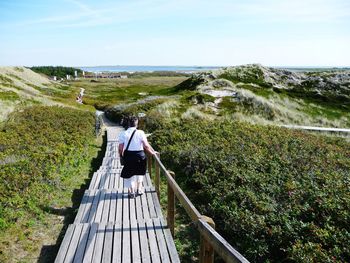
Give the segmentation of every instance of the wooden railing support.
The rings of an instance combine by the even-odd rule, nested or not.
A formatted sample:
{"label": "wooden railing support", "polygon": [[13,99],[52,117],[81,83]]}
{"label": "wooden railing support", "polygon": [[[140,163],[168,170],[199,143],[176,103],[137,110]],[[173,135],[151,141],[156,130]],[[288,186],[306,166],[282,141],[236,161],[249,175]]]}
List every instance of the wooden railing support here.
{"label": "wooden railing support", "polygon": [[[155,162],[155,185],[156,191],[159,199],[160,201],[160,166],[158,162]],[[155,154],[160,161],[160,153]]]}
{"label": "wooden railing support", "polygon": [[[175,215],[175,195],[173,190],[169,183],[167,185],[168,189],[167,191],[168,195],[167,210],[167,220],[168,226],[170,229],[172,235],[174,238]],[[175,173],[171,171],[169,171],[169,173],[175,181]]]}
{"label": "wooden railing support", "polygon": [[[213,263],[214,261],[214,249],[212,246],[206,239],[202,234],[200,237],[200,249],[199,262],[202,263]],[[201,216],[201,219],[208,223],[211,227],[215,229],[215,224],[212,218],[204,216]]]}

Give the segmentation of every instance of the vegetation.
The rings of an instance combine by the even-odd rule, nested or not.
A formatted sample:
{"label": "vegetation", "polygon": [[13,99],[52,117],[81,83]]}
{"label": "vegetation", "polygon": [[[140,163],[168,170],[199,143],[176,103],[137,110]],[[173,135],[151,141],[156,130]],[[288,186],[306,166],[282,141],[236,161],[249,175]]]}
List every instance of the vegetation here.
{"label": "vegetation", "polygon": [[7,101],[14,101],[19,99],[19,97],[16,92],[10,91],[1,91],[0,89],[0,100]]}
{"label": "vegetation", "polygon": [[103,110],[117,104],[123,104],[137,101],[148,97],[149,96],[158,96],[174,94],[173,87],[186,79],[187,78],[182,76],[178,77],[158,77],[148,76],[146,77],[123,79],[103,79],[98,82],[92,82],[86,79],[82,79],[71,83],[72,88],[78,92],[80,88],[85,88],[84,103],[95,107],[95,108]]}
{"label": "vegetation", "polygon": [[[192,76],[160,73],[140,73],[129,75],[129,79],[82,79],[64,84],[44,82],[42,77],[32,81],[19,74],[27,69],[19,68],[0,75],[0,102],[15,108],[25,100],[31,103],[48,103],[57,102],[88,111],[103,109],[109,118],[118,122],[131,114],[146,113],[146,130],[153,133],[152,142],[162,154],[162,158],[168,168],[176,171],[178,181],[202,213],[214,218],[218,231],[245,256],[253,262],[350,262],[349,242],[349,169],[350,144],[340,139],[334,139],[278,128],[258,126],[234,121],[238,113],[246,119],[259,114],[259,121],[272,123],[283,122],[295,124],[323,123],[342,126],[350,121],[347,85],[333,86],[327,84],[322,92],[315,92],[314,87],[319,80],[305,82],[293,88],[281,89],[265,81],[264,74],[258,65],[223,71],[218,75],[210,73],[196,74]],[[36,106],[19,110],[11,115],[0,131],[0,228],[0,262],[9,262],[12,244],[27,241],[24,250],[30,251],[35,228],[49,228],[52,223],[47,221],[48,214],[61,213],[61,208],[72,206],[70,198],[73,190],[79,188],[89,172],[93,142],[94,117],[91,113],[65,108]],[[191,262],[197,259],[196,247],[185,237],[188,221],[180,215],[176,245],[181,253],[183,262]],[[204,92],[207,87],[215,91],[225,88],[236,92],[236,96],[227,96],[219,99]],[[75,104],[75,98],[81,88],[85,88],[84,105]],[[328,81],[324,74],[317,72],[308,76]],[[43,67],[47,75],[55,74],[56,67]],[[27,87],[35,88],[25,93],[33,95],[29,98],[21,96]],[[190,237],[197,237],[192,225],[189,231]],[[69,210],[67,214],[74,215],[74,208]],[[62,75],[71,74],[62,69]]]}
{"label": "vegetation", "polygon": [[[35,106],[19,112],[12,113],[0,132],[0,193],[0,262],[9,262],[11,257],[19,259],[18,255],[14,255],[9,252],[9,244],[28,241],[25,246],[29,245],[35,227],[41,222],[47,222],[48,215],[62,206],[71,206],[72,190],[81,185],[84,178],[81,174],[82,167],[88,167],[85,177],[87,177],[95,144],[94,127],[94,115],[90,113],[66,108]],[[21,249],[29,251],[33,249],[40,249],[40,242]],[[62,222],[56,223],[62,227]],[[44,224],[41,228],[47,228]]]}
{"label": "vegetation", "polygon": [[51,77],[55,76],[59,78],[66,78],[66,75],[69,75],[74,76],[75,70],[80,75],[82,74],[82,70],[77,68],[68,67],[58,66],[34,66],[34,67],[29,68],[35,72],[39,73],[44,74]]}
{"label": "vegetation", "polygon": [[283,261],[300,262],[348,262],[350,258],[350,228],[348,223],[350,215],[349,177],[350,165],[349,157],[350,151],[350,144],[340,139],[332,139],[279,128],[256,126],[242,123],[220,122],[213,123],[199,120],[195,125],[190,121],[183,121],[180,126],[178,123],[164,124],[153,133],[152,142],[160,151],[167,167],[177,172],[177,179],[186,189],[190,189],[187,193],[204,214],[214,218],[217,230],[224,235],[231,244],[253,262],[279,262]]}
{"label": "vegetation", "polygon": [[230,69],[225,71],[217,77],[222,78],[228,80],[234,83],[240,83],[238,82],[246,83],[250,84],[253,83],[265,88],[271,88],[271,84],[265,81],[263,72],[259,65],[251,65],[247,66],[243,66]]}

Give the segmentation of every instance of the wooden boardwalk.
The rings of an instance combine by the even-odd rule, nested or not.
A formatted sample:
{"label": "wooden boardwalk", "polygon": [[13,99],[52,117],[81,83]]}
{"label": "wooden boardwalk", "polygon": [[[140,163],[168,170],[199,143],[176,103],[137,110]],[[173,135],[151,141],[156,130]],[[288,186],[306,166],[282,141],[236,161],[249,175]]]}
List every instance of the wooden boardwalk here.
{"label": "wooden boardwalk", "polygon": [[55,262],[162,262],[180,262],[171,233],[163,218],[157,194],[147,173],[144,181],[145,193],[133,199],[128,198],[127,189],[123,187],[123,180],[120,176],[121,168],[118,151],[118,134],[122,129],[118,127],[109,127],[107,131],[107,146],[102,165],[92,178],[89,188],[85,192],[74,223],[69,225],[56,258]]}

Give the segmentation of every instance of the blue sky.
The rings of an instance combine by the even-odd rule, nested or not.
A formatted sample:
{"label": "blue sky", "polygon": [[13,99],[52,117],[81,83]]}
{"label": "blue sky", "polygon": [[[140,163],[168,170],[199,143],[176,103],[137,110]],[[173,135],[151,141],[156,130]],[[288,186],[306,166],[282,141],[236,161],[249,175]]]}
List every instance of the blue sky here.
{"label": "blue sky", "polygon": [[78,66],[115,65],[204,65],[223,66],[256,63],[271,66],[350,66],[350,0],[344,0],[228,0],[123,0],[58,0],[54,1],[42,0],[0,0],[0,65],[55,65]]}

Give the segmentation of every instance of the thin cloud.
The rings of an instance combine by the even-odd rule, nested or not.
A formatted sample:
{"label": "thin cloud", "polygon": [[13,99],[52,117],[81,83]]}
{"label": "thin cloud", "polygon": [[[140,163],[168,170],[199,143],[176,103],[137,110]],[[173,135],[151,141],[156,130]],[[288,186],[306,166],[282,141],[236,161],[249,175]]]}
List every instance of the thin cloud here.
{"label": "thin cloud", "polygon": [[77,0],[63,0],[73,5],[78,8],[73,9],[72,13],[24,21],[6,26],[24,26],[41,25],[45,27],[56,28],[73,28],[123,24],[135,21],[146,21],[150,19],[188,19],[192,20],[196,19],[201,20],[211,18],[222,18],[228,21],[274,22],[334,22],[340,20],[349,19],[350,9],[350,5],[347,1],[313,0],[276,1],[278,0],[242,1],[224,0],[220,1],[196,0],[176,0],[168,1],[152,0],[117,2],[102,2],[94,5],[89,5],[84,2]]}

